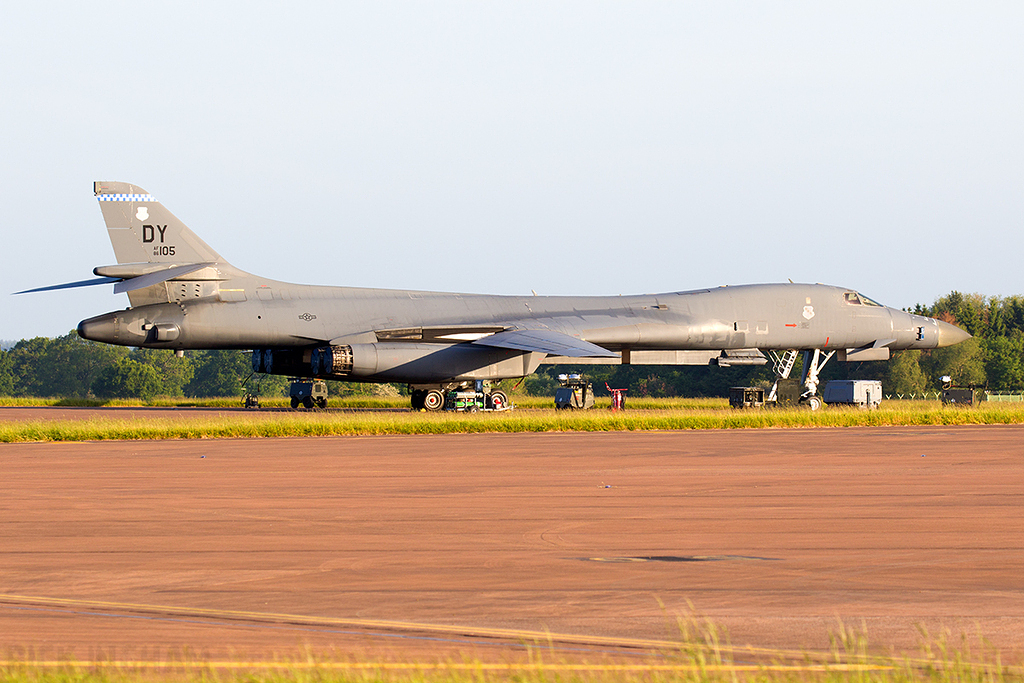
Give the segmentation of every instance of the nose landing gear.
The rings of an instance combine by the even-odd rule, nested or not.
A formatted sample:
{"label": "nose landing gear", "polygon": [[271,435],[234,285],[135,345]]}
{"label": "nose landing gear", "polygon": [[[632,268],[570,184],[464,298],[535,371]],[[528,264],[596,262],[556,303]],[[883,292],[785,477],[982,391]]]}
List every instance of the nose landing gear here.
{"label": "nose landing gear", "polygon": [[[781,354],[775,351],[768,352],[775,365],[776,380],[765,402],[774,402],[779,405],[799,404],[804,405],[813,411],[821,409],[824,403],[817,393],[820,371],[836,352],[832,350],[823,356],[821,349],[812,349],[802,350],[790,349]],[[788,392],[780,392],[780,387],[785,385],[794,366],[798,352],[803,354],[803,372],[796,398]]]}

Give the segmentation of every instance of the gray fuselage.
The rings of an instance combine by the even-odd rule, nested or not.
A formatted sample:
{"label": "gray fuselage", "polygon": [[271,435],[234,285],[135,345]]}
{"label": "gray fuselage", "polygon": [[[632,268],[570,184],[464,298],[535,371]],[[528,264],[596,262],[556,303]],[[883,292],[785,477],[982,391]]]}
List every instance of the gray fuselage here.
{"label": "gray fuselage", "polygon": [[[408,377],[398,368],[373,367],[373,372],[351,378],[367,381],[441,381],[467,377],[467,373],[444,371],[444,360],[468,354],[479,358],[469,366],[493,364],[529,353],[473,346],[470,337],[490,331],[521,328],[549,330],[590,342],[611,351],[768,349],[854,349],[880,344],[892,349],[933,348],[965,339],[969,335],[947,323],[878,305],[850,290],[826,285],[796,284],[760,284],[650,295],[590,297],[503,296],[297,285],[243,275],[221,283],[213,296],[136,307],[84,321],[78,328],[83,337],[116,344],[166,349],[309,349],[328,344],[355,344],[357,349],[375,345],[374,353],[397,353],[397,366],[408,365],[410,351],[420,362]],[[488,379],[528,374],[540,359],[529,359],[525,365],[515,363],[497,374],[483,373]],[[450,328],[453,338],[424,343],[423,329]],[[437,354],[437,363],[424,362],[427,357]],[[159,330],[175,330],[160,339]],[[168,281],[169,290],[179,285]]]}

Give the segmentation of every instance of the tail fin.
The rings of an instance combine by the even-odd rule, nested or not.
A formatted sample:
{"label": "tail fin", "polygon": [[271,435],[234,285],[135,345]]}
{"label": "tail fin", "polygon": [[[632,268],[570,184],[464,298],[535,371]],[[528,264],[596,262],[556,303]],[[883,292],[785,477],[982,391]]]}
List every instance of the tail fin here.
{"label": "tail fin", "polygon": [[99,181],[94,183],[94,192],[98,200],[118,263],[210,263],[223,262],[222,257],[205,243],[151,195],[142,188],[128,183]]}

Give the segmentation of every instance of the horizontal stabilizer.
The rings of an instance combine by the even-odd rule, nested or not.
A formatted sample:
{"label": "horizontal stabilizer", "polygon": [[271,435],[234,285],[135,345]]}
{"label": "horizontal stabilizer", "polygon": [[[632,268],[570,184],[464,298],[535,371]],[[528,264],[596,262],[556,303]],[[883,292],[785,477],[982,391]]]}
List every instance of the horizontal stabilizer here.
{"label": "horizontal stabilizer", "polygon": [[209,265],[204,263],[185,264],[159,270],[134,277],[127,278],[123,277],[105,276],[92,279],[37,288],[16,292],[14,294],[32,293],[114,283],[114,293],[118,294],[144,288],[203,269]]}
{"label": "horizontal stabilizer", "polygon": [[472,342],[479,345],[518,350],[536,352],[569,357],[601,357],[616,358],[618,355],[599,346],[562,333],[546,330],[511,330],[490,335]]}
{"label": "horizontal stabilizer", "polygon": [[82,287],[121,282],[121,278],[111,277],[101,277],[92,279],[42,287],[16,292],[12,294],[34,293],[39,292],[56,290]]}
{"label": "horizontal stabilizer", "polygon": [[197,264],[186,264],[165,269],[131,278],[125,279],[115,284],[114,293],[118,294],[148,287],[205,268],[209,264],[199,263]]}

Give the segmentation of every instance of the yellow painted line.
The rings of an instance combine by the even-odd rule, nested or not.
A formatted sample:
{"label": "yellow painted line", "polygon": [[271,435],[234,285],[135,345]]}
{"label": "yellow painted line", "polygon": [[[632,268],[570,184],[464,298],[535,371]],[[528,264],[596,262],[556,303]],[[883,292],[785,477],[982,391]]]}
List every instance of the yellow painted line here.
{"label": "yellow painted line", "polygon": [[485,637],[519,641],[566,642],[581,644],[658,649],[678,649],[681,643],[664,640],[635,639],[552,633],[543,631],[461,626],[385,620],[324,617],[301,615],[201,608],[192,608],[104,601],[55,598],[9,594],[0,594],[0,603],[9,603],[110,610],[149,614],[198,617],[295,624],[346,627],[371,628],[404,631],[418,631],[475,637]]}
{"label": "yellow painted line", "polygon": [[[0,603],[32,604],[59,607],[96,609],[178,617],[193,617],[302,625],[379,629],[397,631],[416,631],[428,633],[509,640],[516,642],[530,641],[540,643],[569,643],[596,646],[632,648],[661,651],[678,651],[681,647],[711,650],[710,646],[679,641],[595,636],[527,630],[461,626],[399,621],[327,617],[287,614],[143,604],[8,594],[0,593]],[[741,648],[722,645],[718,647],[719,651],[802,659],[818,656],[811,653],[745,646]]]}
{"label": "yellow painted line", "polygon": [[32,661],[0,660],[0,667],[154,669],[262,669],[267,670],[290,669],[313,670],[411,670],[434,671],[535,671],[640,672],[691,672],[704,671],[727,672],[817,672],[836,671],[845,672],[893,670],[897,667],[886,665],[882,666],[842,664],[827,665],[805,664],[786,665],[772,664],[759,665],[719,664],[697,665],[638,665],[618,664],[468,663],[322,662],[299,661],[295,662],[248,662],[226,661],[191,662],[161,662],[128,660],[66,661],[52,660]]}
{"label": "yellow painted line", "polygon": [[[665,640],[606,637],[527,630],[460,626],[386,620],[326,617],[277,613],[183,607],[8,594],[0,593],[0,603],[116,611],[163,616],[190,617],[284,624],[378,629],[397,631],[416,631],[428,633],[509,640],[517,642],[562,643],[668,651],[697,648],[707,651],[713,649],[708,645]],[[685,665],[677,670],[716,670],[714,666],[721,666],[724,671],[853,671],[894,668],[888,664],[808,664],[789,665],[720,665],[695,666]],[[723,652],[780,657],[802,660],[835,656],[827,654],[746,646],[740,647],[721,645],[716,650]],[[430,668],[459,667],[455,664],[330,663],[311,663],[311,665],[338,668]],[[227,668],[251,666],[261,668],[302,667],[306,663],[242,663],[220,662],[215,665]],[[901,660],[911,666],[945,666],[947,661],[910,658]],[[208,666],[168,662],[120,662],[125,666]],[[69,662],[32,663],[39,666],[68,666]],[[656,665],[635,665],[637,670],[658,670]],[[472,665],[464,665],[471,669],[480,666],[501,668],[515,665]],[[549,670],[560,665],[537,664],[518,667],[536,666]],[[114,666],[112,663],[97,662],[77,665]],[[25,663],[0,660],[0,665],[16,665]],[[984,663],[966,664],[973,667],[984,668]],[[634,670],[611,668],[607,671]],[[602,665],[628,667],[633,665]],[[569,667],[589,665],[563,665]]]}

